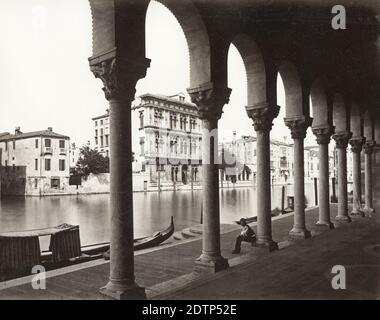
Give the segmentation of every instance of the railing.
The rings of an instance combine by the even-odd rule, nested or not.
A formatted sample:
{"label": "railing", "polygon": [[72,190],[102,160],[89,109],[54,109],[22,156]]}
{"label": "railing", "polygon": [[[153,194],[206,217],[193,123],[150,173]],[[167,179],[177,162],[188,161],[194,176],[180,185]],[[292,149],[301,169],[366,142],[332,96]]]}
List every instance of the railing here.
{"label": "railing", "polygon": [[49,147],[44,147],[43,153],[46,154],[52,154],[53,152],[53,148]]}
{"label": "railing", "polygon": [[67,154],[67,150],[64,148],[60,148],[60,155],[66,155]]}

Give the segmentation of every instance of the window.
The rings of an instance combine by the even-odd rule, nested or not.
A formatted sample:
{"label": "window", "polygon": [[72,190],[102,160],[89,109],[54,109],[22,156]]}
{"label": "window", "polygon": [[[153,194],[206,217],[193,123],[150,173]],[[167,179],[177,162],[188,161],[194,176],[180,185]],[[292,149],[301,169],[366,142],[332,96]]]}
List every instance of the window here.
{"label": "window", "polygon": [[60,179],[59,179],[53,178],[55,179],[51,179],[51,188],[55,189],[59,189],[60,187]]}
{"label": "window", "polygon": [[95,133],[95,137],[99,136],[98,135],[98,130],[96,128]]}
{"label": "window", "polygon": [[8,142],[6,140],[5,145],[5,150],[8,151]]}
{"label": "window", "polygon": [[100,133],[102,137],[104,133],[104,130],[102,128],[100,132],[102,133]]}
{"label": "window", "polygon": [[13,150],[17,149],[16,148],[16,142],[17,141],[13,140]]}
{"label": "window", "polygon": [[45,139],[45,146],[46,148],[50,148],[51,146],[51,139]]}
{"label": "window", "polygon": [[35,148],[38,148],[39,146],[39,140],[37,139],[35,139]]}
{"label": "window", "polygon": [[65,147],[65,140],[60,140],[59,143],[59,148],[64,149]]}
{"label": "window", "polygon": [[34,188],[37,189],[38,187],[38,180],[36,177],[34,180]]}
{"label": "window", "polygon": [[104,145],[103,138],[103,136],[100,137],[101,147],[105,146]]}
{"label": "window", "polygon": [[8,166],[8,162],[9,161],[5,160],[5,165],[6,169]]}
{"label": "window", "polygon": [[100,125],[103,125],[103,120],[100,120]]}
{"label": "window", "polygon": [[105,144],[107,148],[109,145],[109,137],[107,134],[105,137]]}
{"label": "window", "polygon": [[98,145],[98,137],[95,137],[95,144]]}
{"label": "window", "polygon": [[35,159],[35,169],[37,172],[38,168],[38,159]]}
{"label": "window", "polygon": [[98,126],[98,122],[96,120],[95,122],[95,126]]}
{"label": "window", "polygon": [[140,129],[143,129],[144,127],[144,116],[143,112],[141,112],[139,113],[140,125]]}
{"label": "window", "polygon": [[51,169],[51,159],[45,159],[45,171],[50,171]]}
{"label": "window", "polygon": [[61,171],[65,171],[65,160],[64,159],[60,159],[59,162],[59,170]]}

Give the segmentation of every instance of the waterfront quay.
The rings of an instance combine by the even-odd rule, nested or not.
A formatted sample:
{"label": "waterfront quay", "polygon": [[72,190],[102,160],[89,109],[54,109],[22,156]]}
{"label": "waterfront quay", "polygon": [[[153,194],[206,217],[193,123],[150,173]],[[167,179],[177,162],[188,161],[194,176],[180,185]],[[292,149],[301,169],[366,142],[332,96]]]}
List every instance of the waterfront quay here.
{"label": "waterfront quay", "polygon": [[[273,239],[279,243],[279,251],[270,253],[244,243],[240,256],[232,255],[231,252],[234,241],[239,232],[239,227],[235,225],[222,225],[221,232],[222,255],[229,259],[230,268],[215,274],[201,274],[194,272],[194,261],[197,257],[201,248],[201,237],[180,242],[169,241],[160,247],[135,253],[135,269],[136,279],[146,290],[148,299],[221,299],[380,299],[380,291],[378,283],[380,272],[379,237],[380,231],[380,215],[376,213],[364,218],[355,218],[351,224],[341,224],[333,231],[323,231],[314,225],[318,218],[318,207],[306,210],[306,224],[310,227],[313,237],[302,241],[292,242],[288,241],[288,233],[293,221],[293,213],[273,218]],[[109,262],[99,260],[52,271],[47,273],[46,290],[33,290],[31,283],[32,276],[0,283],[0,299],[106,299],[104,295],[99,294],[99,289],[109,278]],[[331,287],[332,269],[333,265],[344,265],[347,271],[347,290],[335,290]],[[331,204],[332,218],[337,215],[337,205]],[[251,224],[256,230],[256,223]],[[380,208],[376,202],[376,209]]]}

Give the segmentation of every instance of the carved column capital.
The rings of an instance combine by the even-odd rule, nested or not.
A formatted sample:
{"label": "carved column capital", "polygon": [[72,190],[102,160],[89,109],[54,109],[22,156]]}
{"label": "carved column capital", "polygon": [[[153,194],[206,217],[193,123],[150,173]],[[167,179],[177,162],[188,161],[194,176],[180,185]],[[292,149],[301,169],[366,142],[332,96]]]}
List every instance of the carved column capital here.
{"label": "carved column capital", "polygon": [[352,133],[350,132],[340,132],[333,135],[333,139],[334,139],[336,143],[336,147],[339,149],[345,149],[348,147],[348,143],[351,137],[352,137]]}
{"label": "carved column capital", "polygon": [[100,61],[90,59],[90,67],[95,77],[100,79],[103,83],[103,92],[104,90],[106,100],[120,99],[132,101],[136,91],[135,87],[138,80],[145,77],[147,69],[150,64],[150,59],[145,59],[139,62],[133,62],[121,59],[115,56],[108,59]]}
{"label": "carved column capital", "polygon": [[353,153],[361,153],[363,146],[365,142],[365,138],[360,136],[356,136],[358,137],[354,137],[349,140],[349,144],[351,145],[351,149]]}
{"label": "carved column capital", "polygon": [[366,141],[364,145],[364,150],[366,154],[372,154],[373,150],[376,145],[375,141],[371,140],[367,141]]}
{"label": "carved column capital", "polygon": [[204,119],[211,121],[215,121],[219,120],[223,112],[223,106],[229,102],[229,98],[231,93],[231,89],[224,87],[217,87],[212,83],[207,83],[207,84],[194,88],[187,89],[190,96],[192,102],[196,105],[198,112],[198,117],[203,120]]}
{"label": "carved column capital", "polygon": [[280,110],[280,106],[274,105],[276,106],[271,106],[267,103],[264,103],[251,106],[246,106],[246,111],[249,117],[253,120],[253,124],[255,131],[271,131],[273,124],[273,119],[278,116]]}
{"label": "carved column capital", "polygon": [[291,135],[292,139],[304,139],[306,136],[306,132],[309,126],[311,126],[312,122],[313,119],[308,116],[306,116],[302,115],[302,116],[291,117],[287,118],[284,119],[285,123],[285,124],[291,131]]}
{"label": "carved column capital", "polygon": [[313,127],[312,130],[313,134],[316,136],[316,140],[318,144],[322,145],[325,144],[329,144],[330,140],[335,128],[332,126],[326,125],[328,126]]}

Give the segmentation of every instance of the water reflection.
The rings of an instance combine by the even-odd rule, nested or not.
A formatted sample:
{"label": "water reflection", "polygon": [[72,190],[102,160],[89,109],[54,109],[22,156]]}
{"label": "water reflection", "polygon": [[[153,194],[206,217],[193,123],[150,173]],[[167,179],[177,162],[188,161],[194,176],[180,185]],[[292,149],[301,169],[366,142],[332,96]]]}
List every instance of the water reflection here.
{"label": "water reflection", "polygon": [[[33,197],[25,198],[11,197],[1,199],[0,214],[0,232],[19,230],[25,230],[53,226],[63,223],[76,224],[80,225],[82,245],[109,241],[110,227],[110,204],[108,195],[83,195],[81,196],[68,196],[39,198]],[[201,215],[201,203],[202,191],[182,191],[180,192],[164,192],[135,193],[133,198],[134,204],[134,219],[135,237],[140,237],[151,234],[158,230],[164,229],[169,224],[170,216],[174,216],[177,230],[200,223]],[[243,216],[256,216],[256,188],[230,188],[220,190],[221,223],[229,223]],[[272,208],[281,207],[281,186],[273,186],[272,191]],[[314,205],[314,193],[312,184],[307,184],[305,190],[308,205]],[[293,193],[292,186],[286,186],[286,195]]]}

